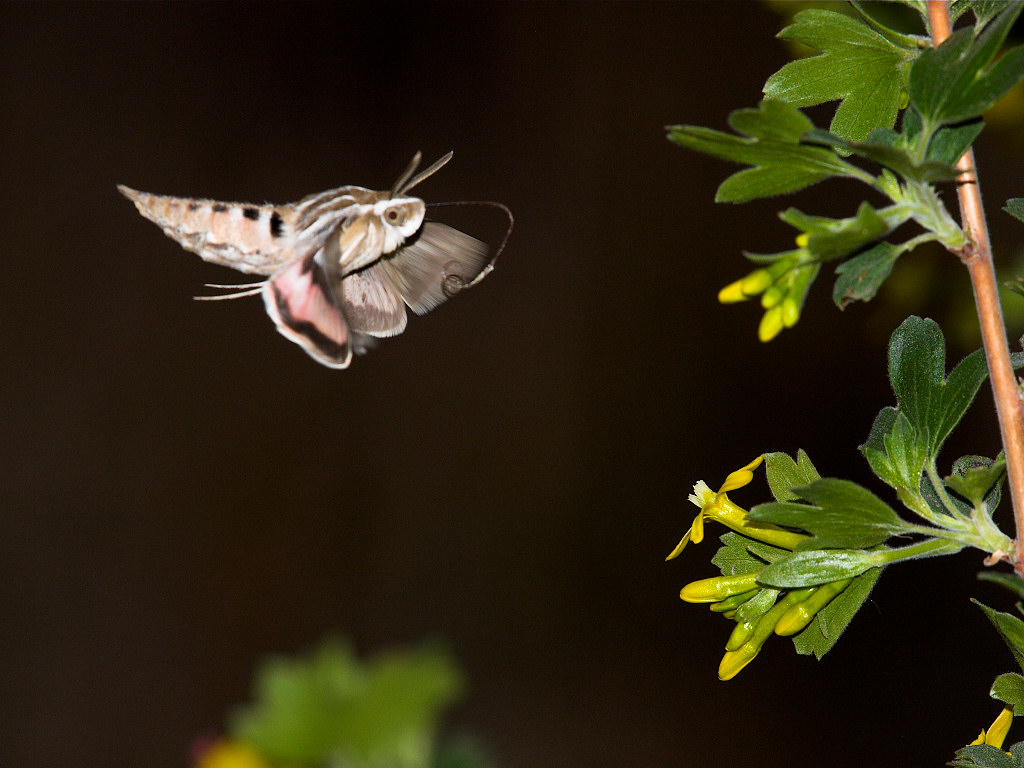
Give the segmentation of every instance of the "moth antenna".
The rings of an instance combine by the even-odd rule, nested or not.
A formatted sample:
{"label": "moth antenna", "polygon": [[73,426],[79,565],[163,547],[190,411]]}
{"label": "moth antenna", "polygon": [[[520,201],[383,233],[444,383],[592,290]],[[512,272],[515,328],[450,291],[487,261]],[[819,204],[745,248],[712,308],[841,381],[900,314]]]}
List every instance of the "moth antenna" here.
{"label": "moth antenna", "polygon": [[415,171],[419,164],[422,158],[422,153],[418,151],[414,156],[408,167],[403,172],[395,183],[390,191],[390,197],[394,198],[403,190],[403,186],[409,179]]}
{"label": "moth antenna", "polygon": [[506,205],[493,201],[459,201],[454,202],[426,203],[426,207],[437,207],[471,205],[478,205],[494,207],[503,211],[508,218],[509,223],[506,232],[495,253],[481,273],[471,282],[463,287],[470,287],[476,284],[492,271],[497,260],[505,248],[514,226],[514,217],[511,211]]}
{"label": "moth antenna", "polygon": [[[397,194],[403,194],[407,192],[415,186],[436,172],[442,167],[449,162],[453,155],[453,151],[450,151],[429,167],[417,175],[410,181],[404,185],[396,183],[395,189],[392,193],[392,198]],[[417,153],[414,162],[403,176],[403,180],[409,176],[418,164],[420,153]]]}
{"label": "moth antenna", "polygon": [[229,300],[257,295],[261,292],[267,281],[262,282],[243,284],[203,284],[208,288],[231,290],[237,291],[233,293],[209,296],[196,296],[192,298],[197,301],[212,301]]}

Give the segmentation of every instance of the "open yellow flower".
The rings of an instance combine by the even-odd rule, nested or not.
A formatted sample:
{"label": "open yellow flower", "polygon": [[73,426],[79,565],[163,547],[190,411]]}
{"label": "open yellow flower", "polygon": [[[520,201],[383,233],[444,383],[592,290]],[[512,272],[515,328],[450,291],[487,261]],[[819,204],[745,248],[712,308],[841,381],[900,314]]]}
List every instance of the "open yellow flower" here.
{"label": "open yellow flower", "polygon": [[727,493],[749,484],[753,477],[753,470],[760,466],[764,458],[762,454],[742,468],[729,474],[716,493],[703,481],[698,481],[694,486],[694,492],[687,498],[701,509],[686,534],[665,560],[671,560],[680,554],[688,542],[699,543],[703,538],[703,527],[705,518],[715,520],[742,534],[766,543],[791,550],[806,537],[771,524],[747,521],[747,511],[737,506],[728,498]]}
{"label": "open yellow flower", "polygon": [[1003,743],[1007,735],[1014,716],[1012,708],[1007,706],[1000,713],[987,731],[983,730],[977,739],[971,745],[986,744],[992,745],[998,748],[1002,748]]}

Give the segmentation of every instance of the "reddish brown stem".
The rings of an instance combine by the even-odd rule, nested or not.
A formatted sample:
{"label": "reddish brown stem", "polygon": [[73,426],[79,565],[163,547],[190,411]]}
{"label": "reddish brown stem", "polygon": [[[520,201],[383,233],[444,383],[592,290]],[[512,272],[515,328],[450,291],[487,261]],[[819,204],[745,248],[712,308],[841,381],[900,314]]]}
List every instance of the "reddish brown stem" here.
{"label": "reddish brown stem", "polygon": [[[1024,531],[1024,403],[1014,375],[999,298],[990,244],[976,171],[973,152],[970,148],[958,161],[957,168],[962,172],[957,181],[962,223],[969,242],[958,254],[968,269],[974,293],[1006,460],[1010,496],[1013,507],[1017,542],[1021,542]],[[950,35],[951,27],[947,0],[928,0],[928,6],[933,43],[937,46]],[[1016,546],[1013,560],[1016,572],[1024,577],[1024,559],[1021,546]]]}

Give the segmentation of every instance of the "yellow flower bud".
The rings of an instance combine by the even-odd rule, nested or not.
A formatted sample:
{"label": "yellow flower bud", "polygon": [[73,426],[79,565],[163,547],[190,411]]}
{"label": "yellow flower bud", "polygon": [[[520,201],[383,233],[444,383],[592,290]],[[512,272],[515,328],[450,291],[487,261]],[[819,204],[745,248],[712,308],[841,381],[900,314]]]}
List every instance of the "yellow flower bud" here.
{"label": "yellow flower bud", "polygon": [[766,343],[779,334],[783,327],[781,306],[775,306],[768,310],[764,315],[759,325],[758,332],[759,340]]}
{"label": "yellow flower bud", "polygon": [[782,320],[785,327],[790,328],[796,325],[800,317],[800,307],[797,302],[791,297],[787,297],[782,303]]}
{"label": "yellow flower bud", "polygon": [[732,652],[737,650],[747,642],[754,633],[757,623],[757,619],[738,623],[730,635],[725,647],[727,652]]}
{"label": "yellow flower bud", "polygon": [[780,619],[775,627],[775,633],[781,636],[790,636],[802,631],[825,606],[848,587],[853,579],[844,579],[805,590],[799,590],[808,592],[809,596],[789,609]]}
{"label": "yellow flower bud", "polygon": [[747,642],[735,651],[727,651],[724,655],[720,663],[718,674],[719,679],[723,681],[729,680],[736,676],[741,670],[756,658],[762,646]]}
{"label": "yellow flower bud", "polygon": [[802,233],[795,238],[796,245],[802,249],[806,249],[809,244],[809,240],[810,234],[805,232],[806,233]]}
{"label": "yellow flower bud", "polygon": [[684,586],[680,593],[681,600],[692,603],[706,603],[717,602],[734,595],[749,591],[756,588],[756,573],[713,577],[696,581]]}
{"label": "yellow flower bud", "polygon": [[751,298],[743,293],[743,286],[744,278],[731,283],[720,290],[718,294],[718,301],[724,304],[737,303]]}
{"label": "yellow flower bud", "polygon": [[745,296],[754,296],[763,292],[771,286],[774,281],[773,275],[766,269],[762,268],[754,271],[741,280],[743,292]]}

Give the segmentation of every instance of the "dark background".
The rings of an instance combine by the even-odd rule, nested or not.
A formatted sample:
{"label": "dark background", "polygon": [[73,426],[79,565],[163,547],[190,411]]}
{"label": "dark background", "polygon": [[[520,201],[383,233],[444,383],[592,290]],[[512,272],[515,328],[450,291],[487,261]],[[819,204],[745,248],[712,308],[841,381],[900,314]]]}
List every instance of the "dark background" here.
{"label": "dark background", "polygon": [[[756,342],[757,306],[720,307],[716,290],[749,270],[739,252],[785,250],[794,234],[774,214],[792,203],[819,215],[851,215],[861,190],[833,182],[787,200],[724,208],[711,199],[730,167],[669,145],[662,126],[682,121],[723,128],[730,109],[757,104],[763,79],[787,60],[776,15],[748,3],[366,5],[0,5],[0,197],[4,426],[0,539],[0,765],[183,767],[193,738],[221,727],[231,706],[247,699],[252,669],[269,652],[298,652],[334,630],[348,634],[362,652],[440,636],[464,664],[472,689],[447,722],[484,738],[500,766],[941,765],[999,712],[986,687],[1014,661],[966,596],[1010,605],[994,588],[973,583],[979,553],[891,570],[835,650],[819,664],[776,638],[735,681],[715,678],[729,623],[676,597],[681,584],[710,574],[716,536],[668,565],[662,561],[694,517],[685,496],[700,477],[714,485],[761,451],[807,449],[822,473],[869,481],[857,449],[879,408],[892,402],[884,368],[887,336],[908,312],[942,317],[961,357],[972,339],[966,280],[949,257],[920,255],[876,304],[836,311],[824,273],[797,328],[767,346]],[[191,302],[204,283],[246,279],[182,251],[115,193],[116,182],[159,193],[281,204],[344,183],[386,189],[417,149],[430,161],[452,148],[455,160],[417,190],[428,200],[495,199],[514,209],[517,226],[496,271],[484,282],[341,371],[323,369],[277,334],[257,298],[218,305]],[[1020,191],[1019,136],[993,133],[979,147],[996,244],[1009,259],[1014,229],[994,204]],[[988,394],[946,456],[998,450]],[[481,208],[474,233],[499,240],[501,217]],[[761,481],[734,497],[748,505],[767,498]]]}

